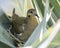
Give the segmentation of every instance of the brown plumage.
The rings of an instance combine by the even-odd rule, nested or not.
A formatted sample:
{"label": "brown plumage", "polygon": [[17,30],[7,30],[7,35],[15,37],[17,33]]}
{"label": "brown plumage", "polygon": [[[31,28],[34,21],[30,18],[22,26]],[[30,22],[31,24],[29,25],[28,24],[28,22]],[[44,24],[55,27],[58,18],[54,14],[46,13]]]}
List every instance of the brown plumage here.
{"label": "brown plumage", "polygon": [[24,28],[23,30],[24,25],[26,25],[26,17],[19,17],[15,12],[15,7],[13,10],[12,21],[12,29],[13,29],[15,33],[20,34],[18,33],[24,32]]}
{"label": "brown plumage", "polygon": [[33,32],[36,27],[37,27],[38,23],[37,18],[36,20],[36,15],[34,14],[37,14],[35,9],[32,9],[28,10],[27,14],[28,22],[27,23],[26,30],[25,30],[20,38],[21,40],[26,42]]}
{"label": "brown plumage", "polygon": [[[18,38],[21,40],[26,42],[27,40],[30,36],[38,24],[38,22],[36,18],[37,14],[35,9],[31,9],[27,11],[27,17],[26,18],[24,17],[20,17],[15,13],[15,9],[13,9],[12,22],[12,26],[13,24],[12,28],[16,34],[18,34],[22,33],[22,35]],[[22,27],[24,26],[24,31]]]}

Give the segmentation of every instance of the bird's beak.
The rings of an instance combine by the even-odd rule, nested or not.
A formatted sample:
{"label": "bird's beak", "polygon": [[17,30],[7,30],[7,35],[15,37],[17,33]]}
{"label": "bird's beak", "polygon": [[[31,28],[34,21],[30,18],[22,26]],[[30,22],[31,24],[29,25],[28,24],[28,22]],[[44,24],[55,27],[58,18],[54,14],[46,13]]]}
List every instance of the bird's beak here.
{"label": "bird's beak", "polygon": [[40,17],[36,14],[33,15],[37,16],[38,18]]}

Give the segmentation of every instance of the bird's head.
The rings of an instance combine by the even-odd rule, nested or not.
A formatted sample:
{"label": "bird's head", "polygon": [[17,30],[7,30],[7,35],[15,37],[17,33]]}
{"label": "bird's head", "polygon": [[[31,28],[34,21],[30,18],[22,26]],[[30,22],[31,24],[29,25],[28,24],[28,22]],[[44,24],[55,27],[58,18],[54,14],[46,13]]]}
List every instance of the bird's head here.
{"label": "bird's head", "polygon": [[38,16],[36,10],[34,9],[30,9],[27,11],[27,15],[28,17],[35,16],[38,18],[40,17]]}

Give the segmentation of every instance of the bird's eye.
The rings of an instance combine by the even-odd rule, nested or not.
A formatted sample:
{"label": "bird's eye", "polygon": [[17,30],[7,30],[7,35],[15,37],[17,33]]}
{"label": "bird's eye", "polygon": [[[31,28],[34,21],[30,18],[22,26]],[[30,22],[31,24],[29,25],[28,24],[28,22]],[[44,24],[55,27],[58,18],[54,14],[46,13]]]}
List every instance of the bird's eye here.
{"label": "bird's eye", "polygon": [[33,13],[31,10],[30,13]]}

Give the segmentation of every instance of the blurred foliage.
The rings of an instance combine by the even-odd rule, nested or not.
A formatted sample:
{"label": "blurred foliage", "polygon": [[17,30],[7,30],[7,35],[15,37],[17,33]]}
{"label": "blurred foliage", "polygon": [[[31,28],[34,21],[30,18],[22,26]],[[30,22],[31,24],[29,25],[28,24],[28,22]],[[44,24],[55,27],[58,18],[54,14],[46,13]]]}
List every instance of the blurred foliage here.
{"label": "blurred foliage", "polygon": [[44,15],[44,7],[42,3],[42,0],[37,0],[38,5],[41,10],[43,17]]}
{"label": "blurred foliage", "polygon": [[60,7],[57,1],[58,0],[50,0],[50,3],[53,7],[54,5],[54,10],[53,10],[55,14],[59,19],[60,17]]}
{"label": "blurred foliage", "polygon": [[53,40],[48,47],[49,48],[60,48],[60,29],[57,34]]}

